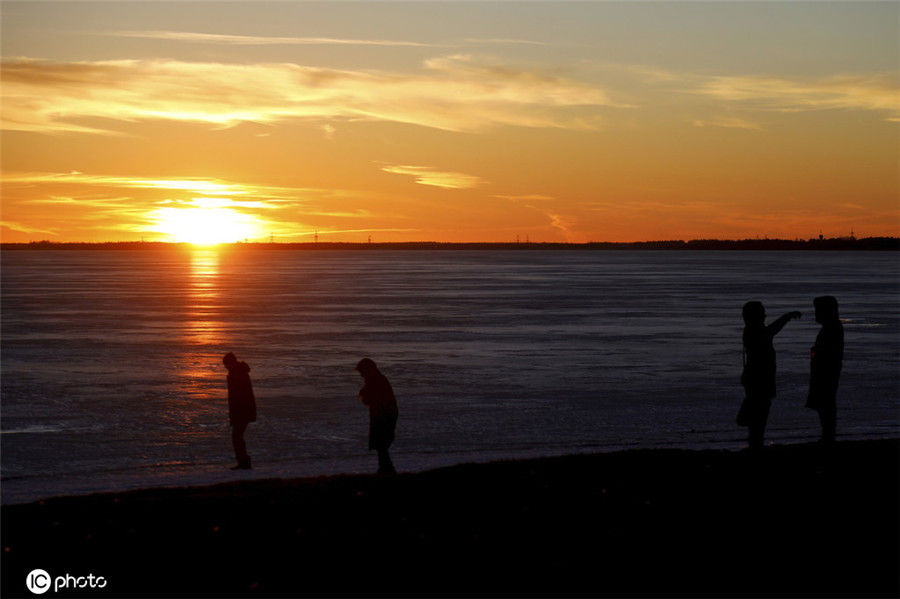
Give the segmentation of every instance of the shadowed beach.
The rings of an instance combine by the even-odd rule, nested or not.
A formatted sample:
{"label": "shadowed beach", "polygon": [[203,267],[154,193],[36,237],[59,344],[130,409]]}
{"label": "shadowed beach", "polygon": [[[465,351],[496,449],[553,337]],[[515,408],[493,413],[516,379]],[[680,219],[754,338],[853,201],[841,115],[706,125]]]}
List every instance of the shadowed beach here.
{"label": "shadowed beach", "polygon": [[[438,594],[541,594],[743,596],[896,596],[898,592],[898,495],[900,440],[839,442],[827,457],[816,444],[773,446],[758,454],[722,451],[648,450],[462,465],[395,477],[351,476],[245,481],[202,487],[157,489],[62,498],[2,507],[3,597],[31,596],[24,579],[36,567],[55,575],[105,576],[107,596],[196,596]],[[91,591],[69,589],[70,596]]]}

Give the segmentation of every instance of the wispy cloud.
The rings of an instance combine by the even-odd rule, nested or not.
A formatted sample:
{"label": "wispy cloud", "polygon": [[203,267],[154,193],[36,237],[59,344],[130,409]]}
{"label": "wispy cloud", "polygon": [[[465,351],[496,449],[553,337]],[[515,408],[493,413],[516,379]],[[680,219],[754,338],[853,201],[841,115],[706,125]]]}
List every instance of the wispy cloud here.
{"label": "wispy cloud", "polygon": [[373,213],[368,210],[361,209],[350,211],[304,211],[304,216],[322,216],[344,218],[369,218],[373,216]]}
{"label": "wispy cloud", "polygon": [[537,194],[509,195],[502,195],[499,194],[491,196],[492,197],[519,202],[520,201],[546,201],[556,199],[552,196]]}
{"label": "wispy cloud", "polygon": [[243,45],[339,45],[372,46],[417,47],[437,47],[432,44],[408,41],[388,40],[374,40],[316,37],[300,37],[256,36],[159,30],[150,30],[148,31],[121,31],[110,34],[119,37],[137,38],[212,44]]}
{"label": "wispy cloud", "polygon": [[476,187],[483,181],[479,177],[462,173],[438,171],[425,166],[396,165],[398,166],[387,166],[382,168],[383,171],[394,174],[413,176],[416,183],[448,189],[464,189]]}
{"label": "wispy cloud", "polygon": [[269,123],[289,119],[346,119],[400,122],[453,131],[477,131],[496,125],[563,128],[584,130],[597,128],[596,111],[588,118],[570,109],[614,105],[605,92],[593,85],[540,72],[482,63],[468,56],[452,56],[426,61],[424,70],[413,74],[319,68],[287,63],[263,64],[231,64],[161,60],[128,60],[85,62],[56,62],[28,59],[5,60],[2,66],[2,121],[5,129],[47,132],[99,132],[95,121],[87,126],[82,120],[104,118],[122,122],[151,119],[203,122],[226,127],[243,122]]}
{"label": "wispy cloud", "polygon": [[571,227],[573,223],[571,220],[554,211],[546,210],[545,213],[550,220],[550,226],[560,231],[568,242],[573,242],[574,236]]}
{"label": "wispy cloud", "polygon": [[0,221],[0,227],[7,228],[14,231],[31,234],[37,234],[58,235],[58,229],[46,229],[36,228],[16,222],[3,220],[5,221]]}
{"label": "wispy cloud", "polygon": [[788,112],[831,109],[849,109],[888,112],[888,120],[900,120],[900,81],[895,74],[876,74],[872,75],[843,75],[820,78],[791,79],[775,77],[753,76],[721,76],[711,77],[699,84],[695,92],[726,101],[751,103],[763,109]]}
{"label": "wispy cloud", "polygon": [[732,128],[750,130],[761,130],[762,126],[757,123],[745,119],[734,117],[718,117],[707,120],[700,119],[692,121],[692,125],[699,127],[709,127]]}
{"label": "wispy cloud", "polygon": [[621,63],[585,59],[582,64],[603,72],[609,72],[621,74],[644,81],[646,83],[682,82],[686,79],[695,76],[688,73],[643,64]]}
{"label": "wispy cloud", "polygon": [[575,234],[572,229],[574,222],[571,218],[564,216],[554,209],[541,206],[537,206],[526,204],[525,207],[536,211],[542,214],[549,219],[549,227],[559,231],[567,242],[573,242],[575,238]]}
{"label": "wispy cloud", "polygon": [[51,196],[26,199],[19,202],[20,204],[53,205],[87,207],[105,209],[130,209],[135,208],[128,197],[107,197],[91,195],[80,197],[49,195]]}
{"label": "wispy cloud", "polygon": [[543,46],[550,45],[545,42],[530,40],[510,38],[467,38],[462,41],[469,44],[484,45],[528,45]]}
{"label": "wispy cloud", "polygon": [[501,64],[484,63],[469,54],[456,54],[429,59],[424,62],[426,67],[458,83],[473,85],[488,82],[488,97],[515,103],[530,103],[561,106],[592,105],[620,106],[610,99],[606,93],[597,87],[564,78],[554,74],[535,70],[526,70]]}
{"label": "wispy cloud", "polygon": [[[319,197],[324,194],[340,194],[341,190],[324,190],[312,188],[282,187],[239,183],[207,178],[150,178],[87,174],[77,171],[65,173],[8,173],[3,176],[4,184],[26,184],[71,185],[105,188],[166,191],[180,196],[200,196],[189,198],[195,205],[259,208],[273,208],[284,202],[301,202],[305,196]],[[46,198],[29,200],[24,202],[43,202],[70,203],[74,201],[72,197],[50,195]],[[97,201],[109,201],[106,197]]]}
{"label": "wispy cloud", "polygon": [[[561,214],[555,209],[547,206],[546,202],[550,202],[556,199],[555,197],[542,194],[495,194],[490,197],[507,200],[544,215],[549,221],[549,227],[559,231],[567,242],[572,242],[576,239],[576,235],[572,228],[574,220]],[[540,202],[544,205],[535,205],[530,202]]]}
{"label": "wispy cloud", "polygon": [[[347,229],[332,228],[324,232],[331,234],[364,233],[377,233],[381,232],[385,233],[392,232],[415,232],[421,230],[416,228],[369,228]],[[322,229],[318,233],[323,234]]]}
{"label": "wispy cloud", "polygon": [[[622,64],[589,61],[588,65],[601,71],[623,74],[650,86],[667,88],[682,93],[703,96],[721,101],[730,107],[739,105],[748,110],[790,112],[810,111],[831,109],[873,111],[885,113],[885,121],[900,122],[900,80],[896,73],[871,73],[839,74],[815,77],[795,77],[756,75],[714,75],[635,64]],[[698,119],[697,125],[751,128],[737,119]]]}

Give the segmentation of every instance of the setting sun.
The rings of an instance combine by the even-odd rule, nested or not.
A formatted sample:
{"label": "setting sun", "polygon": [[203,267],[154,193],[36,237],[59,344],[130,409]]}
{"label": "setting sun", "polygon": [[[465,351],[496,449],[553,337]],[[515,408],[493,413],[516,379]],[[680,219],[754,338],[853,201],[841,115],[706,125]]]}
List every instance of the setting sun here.
{"label": "setting sun", "polygon": [[263,235],[262,227],[254,217],[229,208],[217,207],[204,207],[178,208],[169,207],[156,210],[151,216],[155,223],[154,230],[166,235],[166,241],[191,243],[198,245],[212,245],[222,243],[231,243],[241,240],[257,238]]}

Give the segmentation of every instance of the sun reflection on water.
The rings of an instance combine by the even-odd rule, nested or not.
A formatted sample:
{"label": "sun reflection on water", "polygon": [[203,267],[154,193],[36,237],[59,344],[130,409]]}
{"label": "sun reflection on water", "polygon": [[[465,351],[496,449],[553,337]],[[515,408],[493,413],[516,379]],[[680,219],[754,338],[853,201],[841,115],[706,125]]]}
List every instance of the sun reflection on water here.
{"label": "sun reflection on water", "polygon": [[212,249],[198,249],[192,250],[189,278],[187,310],[188,321],[187,328],[188,337],[193,344],[204,345],[220,345],[223,340],[223,329],[221,320],[220,261],[219,251]]}
{"label": "sun reflection on water", "polygon": [[[190,397],[205,400],[220,397],[224,379],[224,372],[221,365],[221,357],[226,339],[223,317],[223,307],[220,250],[213,248],[193,248],[189,256],[189,263],[186,272],[187,282],[184,309],[185,321],[182,337],[187,349],[179,359],[178,370],[182,379],[183,391]],[[178,418],[190,418],[192,414],[184,413]]]}

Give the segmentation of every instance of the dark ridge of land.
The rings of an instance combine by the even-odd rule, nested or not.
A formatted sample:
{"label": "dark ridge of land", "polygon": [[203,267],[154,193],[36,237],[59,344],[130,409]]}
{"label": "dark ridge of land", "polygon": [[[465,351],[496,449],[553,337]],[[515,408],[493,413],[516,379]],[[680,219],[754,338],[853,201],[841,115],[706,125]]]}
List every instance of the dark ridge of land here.
{"label": "dark ridge of land", "polygon": [[[803,240],[765,239],[723,240],[681,240],[629,242],[549,243],[528,242],[516,243],[495,242],[491,243],[417,242],[363,243],[323,242],[283,243],[274,242],[221,244],[228,247],[267,250],[375,250],[379,249],[394,250],[836,250],[895,251],[900,250],[900,238],[890,237],[876,237],[858,238],[849,237]],[[193,247],[185,243],[153,242],[111,242],[95,243],[38,241],[27,243],[1,243],[0,250],[50,249],[55,250],[75,249],[80,250],[139,250]]]}
{"label": "dark ridge of land", "polygon": [[[829,453],[815,444],[774,446],[757,455],[724,451],[649,450],[463,465],[392,477],[354,475],[302,479],[242,481],[205,487],[158,489],[55,499],[2,507],[2,596],[29,597],[24,578],[37,567],[56,575],[104,576],[108,585],[101,594],[118,597],[398,595],[543,595],[741,597],[897,597],[900,521],[900,439],[840,442]],[[99,591],[77,590],[68,595],[93,596]]]}

